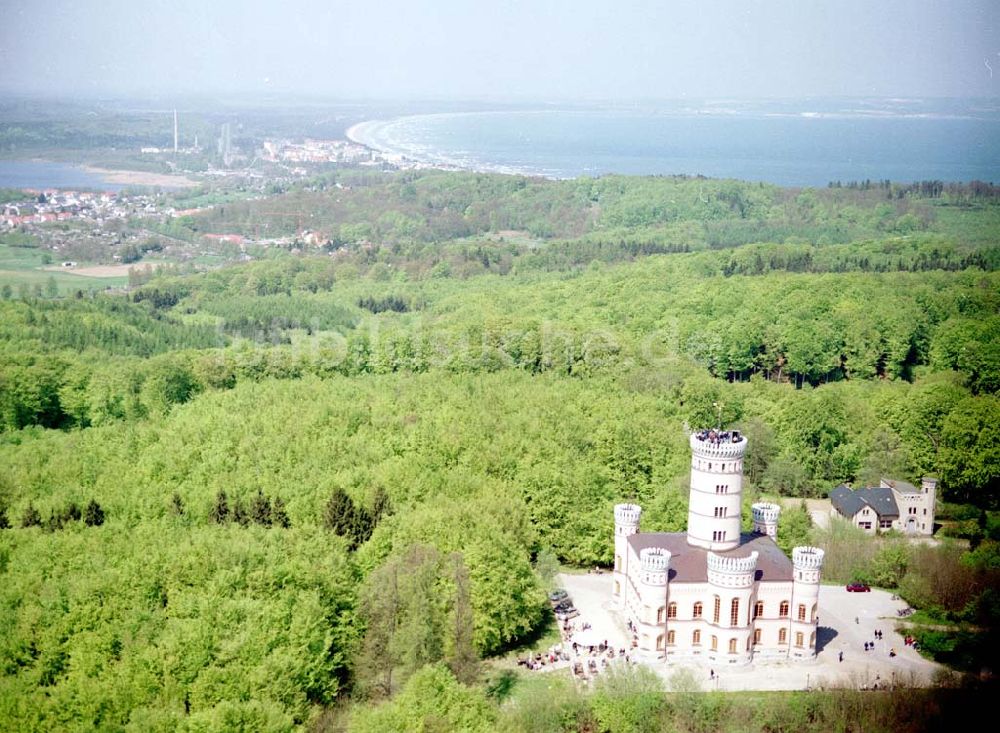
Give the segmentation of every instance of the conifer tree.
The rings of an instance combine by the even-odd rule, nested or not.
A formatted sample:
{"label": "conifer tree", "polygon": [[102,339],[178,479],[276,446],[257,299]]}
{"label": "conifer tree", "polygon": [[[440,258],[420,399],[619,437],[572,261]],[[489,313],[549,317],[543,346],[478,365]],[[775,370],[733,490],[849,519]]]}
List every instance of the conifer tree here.
{"label": "conifer tree", "polygon": [[32,503],[29,504],[21,518],[21,527],[26,528],[34,526],[41,526],[42,521],[39,511],[34,507]]}
{"label": "conifer tree", "polygon": [[226,493],[222,489],[217,493],[215,503],[211,512],[210,517],[216,524],[223,524],[230,520],[230,510]]}
{"label": "conifer tree", "polygon": [[283,528],[290,528],[290,519],[286,509],[284,501],[279,497],[275,497],[272,508],[272,520],[274,525]]}
{"label": "conifer tree", "polygon": [[253,499],[251,505],[251,516],[253,521],[257,524],[268,527],[272,525],[272,509],[270,499],[264,495],[261,489],[258,489],[257,493]]}
{"label": "conifer tree", "polygon": [[249,525],[251,519],[243,502],[238,498],[233,501],[232,517],[233,521],[244,527]]}
{"label": "conifer tree", "polygon": [[105,513],[103,509],[95,500],[91,499],[86,508],[84,514],[84,521],[87,526],[99,526],[103,524],[105,519]]}
{"label": "conifer tree", "polygon": [[82,513],[79,505],[74,502],[70,502],[67,506],[63,513],[62,519],[66,521],[79,521],[82,517]]}

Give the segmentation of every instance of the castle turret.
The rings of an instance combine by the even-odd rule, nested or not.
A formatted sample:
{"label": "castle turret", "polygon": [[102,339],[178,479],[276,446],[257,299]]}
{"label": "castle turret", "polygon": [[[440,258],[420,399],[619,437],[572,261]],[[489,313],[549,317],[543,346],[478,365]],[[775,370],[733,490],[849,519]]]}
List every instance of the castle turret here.
{"label": "castle turret", "polygon": [[790,613],[789,656],[795,658],[813,658],[816,653],[816,633],[818,626],[818,600],[821,570],[824,557],[824,550],[808,546],[793,547],[792,559],[793,563],[793,581]]}
{"label": "castle turret", "polygon": [[614,509],[615,522],[613,588],[613,605],[619,609],[624,607],[627,584],[628,562],[628,538],[639,531],[641,512],[641,507],[634,504],[617,504]]}
{"label": "castle turret", "polygon": [[638,644],[638,653],[650,658],[664,656],[667,633],[667,610],[669,595],[668,584],[669,566],[671,554],[667,549],[651,547],[642,549],[639,554],[638,597],[631,604],[629,616],[633,623],[633,628]]}
{"label": "castle turret", "polygon": [[640,559],[640,580],[645,586],[654,587],[665,587],[667,584],[668,570],[671,553],[665,549],[653,547],[641,550],[639,555]]}
{"label": "castle turret", "polygon": [[742,473],[742,463],[747,444],[746,438],[736,431],[718,432],[713,430],[696,432],[689,437],[692,453],[687,540],[688,544],[714,551],[723,551],[735,548],[740,544]]}
{"label": "castle turret", "polygon": [[707,553],[707,571],[709,586],[709,595],[708,619],[711,625],[708,632],[711,636],[709,658],[719,663],[748,663],[751,658],[751,610],[754,598],[755,580],[758,553],[754,551],[746,557],[735,557],[721,556],[711,552]]}
{"label": "castle turret", "polygon": [[921,489],[923,496],[920,505],[921,512],[920,517],[920,528],[921,534],[932,535],[934,531],[934,526],[936,514],[936,492],[938,481],[936,478],[928,477],[921,478]]}
{"label": "castle turret", "polygon": [[755,503],[751,506],[753,521],[753,532],[771,537],[772,539],[776,539],[778,523],[781,508],[778,504],[760,502],[762,503]]}

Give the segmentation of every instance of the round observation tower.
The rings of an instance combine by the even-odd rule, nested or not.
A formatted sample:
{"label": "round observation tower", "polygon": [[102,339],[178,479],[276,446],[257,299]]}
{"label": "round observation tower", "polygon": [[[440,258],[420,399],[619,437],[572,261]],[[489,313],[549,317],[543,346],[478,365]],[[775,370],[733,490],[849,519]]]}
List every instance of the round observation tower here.
{"label": "round observation tower", "polygon": [[692,453],[687,540],[688,544],[714,551],[725,551],[738,547],[740,543],[741,503],[743,458],[747,445],[747,439],[737,431],[701,430],[689,436]]}

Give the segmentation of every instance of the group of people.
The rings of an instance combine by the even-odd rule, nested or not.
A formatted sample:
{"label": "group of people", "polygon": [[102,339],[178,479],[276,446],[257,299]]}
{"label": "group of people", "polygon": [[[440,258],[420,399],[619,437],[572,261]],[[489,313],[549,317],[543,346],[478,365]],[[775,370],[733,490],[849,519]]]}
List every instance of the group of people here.
{"label": "group of people", "polygon": [[739,431],[719,431],[711,429],[699,431],[696,435],[697,439],[704,442],[706,441],[713,445],[729,443],[740,443],[743,439]]}

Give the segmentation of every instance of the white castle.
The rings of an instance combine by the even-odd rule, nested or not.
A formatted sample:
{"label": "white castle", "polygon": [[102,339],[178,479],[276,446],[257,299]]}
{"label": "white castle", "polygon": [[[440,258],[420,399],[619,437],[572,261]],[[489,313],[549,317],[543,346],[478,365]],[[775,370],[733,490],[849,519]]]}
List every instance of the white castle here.
{"label": "white castle", "polygon": [[642,656],[666,660],[701,660],[718,664],[745,664],[757,659],[813,659],[816,653],[817,607],[823,550],[812,547],[794,547],[791,561],[775,543],[780,506],[761,502],[752,506],[753,533],[741,534],[741,498],[746,438],[736,431],[725,432],[700,431],[690,436],[692,455],[690,498],[686,533],[640,533],[641,508],[631,503],[615,506],[613,606],[624,614]]}

